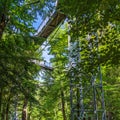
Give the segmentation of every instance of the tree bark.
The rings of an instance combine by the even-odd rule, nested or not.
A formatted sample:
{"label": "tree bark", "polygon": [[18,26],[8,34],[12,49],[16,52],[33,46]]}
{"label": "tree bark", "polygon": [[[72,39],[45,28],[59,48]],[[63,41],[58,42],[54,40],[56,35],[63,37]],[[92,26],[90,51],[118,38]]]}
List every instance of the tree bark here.
{"label": "tree bark", "polygon": [[2,108],[2,87],[0,90],[0,119],[2,116],[2,110],[1,112]]}
{"label": "tree bark", "polygon": [[26,97],[24,100],[22,113],[22,120],[27,120],[27,111],[28,99]]}
{"label": "tree bark", "polygon": [[10,94],[7,102],[6,109],[6,120],[9,120],[9,109],[10,105],[11,93]]}
{"label": "tree bark", "polygon": [[62,108],[63,120],[67,120],[65,110],[65,103],[64,96],[64,92],[65,91],[61,90],[61,96]]}
{"label": "tree bark", "polygon": [[107,112],[107,120],[112,120],[113,113],[111,112]]}
{"label": "tree bark", "polygon": [[1,118],[1,120],[5,120],[5,106],[3,105],[2,113]]}
{"label": "tree bark", "polygon": [[0,90],[0,113],[1,113],[2,101],[2,87]]}
{"label": "tree bark", "polygon": [[7,103],[6,110],[6,120],[9,120],[9,103]]}

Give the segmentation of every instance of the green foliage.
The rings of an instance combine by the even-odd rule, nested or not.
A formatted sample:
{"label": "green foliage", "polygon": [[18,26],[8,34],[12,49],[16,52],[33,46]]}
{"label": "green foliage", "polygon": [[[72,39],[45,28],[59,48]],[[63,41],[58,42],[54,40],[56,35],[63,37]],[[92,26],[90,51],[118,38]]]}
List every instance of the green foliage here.
{"label": "green foliage", "polygon": [[101,31],[104,31],[100,33],[102,33],[101,38],[98,39],[100,39],[99,41],[101,45],[100,50],[101,58],[101,62],[100,60],[101,64],[103,61],[104,65],[106,63],[110,65],[110,64],[119,65],[120,63],[119,59],[120,57],[119,52],[120,54],[120,43],[119,45],[120,41],[120,35],[119,30],[118,28],[120,27],[114,24],[109,24]]}
{"label": "green foliage", "polygon": [[[40,42],[42,45],[42,39],[41,41],[37,41],[38,39],[27,36],[24,36],[19,34],[15,34],[9,35],[11,34],[5,34],[3,38],[0,42],[0,52],[1,50],[0,54],[1,58],[0,63],[1,67],[0,68],[0,72],[1,80],[0,78],[1,83],[0,86],[2,94],[3,95],[1,99],[2,104],[3,108],[6,106],[5,104],[6,103],[7,104],[9,99],[9,95],[10,97],[11,95],[9,103],[10,104],[10,109],[12,109],[12,107],[11,105],[14,104],[14,99],[18,93],[18,95],[22,96],[17,98],[19,98],[18,101],[19,103],[19,99],[24,98],[23,95],[29,99],[29,101],[37,101],[34,97],[35,92],[36,88],[36,81],[34,80],[38,73],[40,69],[40,66],[31,61],[37,60],[41,60],[40,57],[39,51],[36,50],[39,48]],[[6,102],[4,103],[3,101],[5,101]]]}
{"label": "green foliage", "polygon": [[120,67],[115,67],[116,66],[112,67],[104,67],[103,70],[104,72],[103,77],[104,83],[105,95],[105,99],[107,114],[110,115],[108,114],[112,115],[112,119],[115,120],[113,119],[117,119],[119,120],[120,112],[119,107],[120,109],[120,106],[119,101],[120,103],[119,95],[119,91],[120,91],[119,87],[120,79],[120,75],[119,73]]}
{"label": "green foliage", "polygon": [[[47,71],[44,71],[43,78],[43,82],[36,81],[35,79],[41,70],[40,65],[35,64],[35,60],[42,61],[40,47],[46,39],[38,38],[34,37],[35,30],[33,27],[33,23],[37,19],[37,15],[40,14],[43,18],[51,12],[53,8],[53,4],[54,0],[15,0],[0,0],[0,66],[0,119],[4,120],[4,113],[7,112],[7,108],[9,108],[9,119],[15,111],[13,105],[15,104],[15,100],[17,100],[18,108],[18,113],[21,113],[23,106],[23,100],[26,99],[28,100],[28,120],[32,119],[39,120],[37,119],[46,120],[60,120],[65,119],[64,113],[69,120],[70,113],[69,88],[68,69],[65,69],[68,67],[69,59],[67,26],[65,23],[59,30],[54,37],[54,39],[52,35],[48,41],[50,46],[49,50],[49,54],[53,55],[51,62],[54,69],[51,73]],[[80,68],[81,75],[83,73],[82,79],[85,79],[83,85],[88,84],[91,76],[97,69],[99,65],[104,66],[103,71],[103,77],[105,93],[106,105],[107,114],[111,114],[113,119],[119,120],[120,116],[119,105],[119,84],[120,78],[119,71],[120,57],[120,25],[119,21],[120,11],[120,4],[119,0],[91,0],[93,1],[86,0],[82,1],[78,0],[71,0],[67,1],[63,0],[59,0],[59,6],[58,6],[62,13],[64,13],[70,20],[71,28],[70,33],[73,42],[77,40],[80,44],[80,48],[81,62],[76,66]],[[77,73],[79,71],[75,69],[72,70]],[[88,102],[89,100],[85,98],[85,102]],[[18,116],[21,118],[21,115]]]}

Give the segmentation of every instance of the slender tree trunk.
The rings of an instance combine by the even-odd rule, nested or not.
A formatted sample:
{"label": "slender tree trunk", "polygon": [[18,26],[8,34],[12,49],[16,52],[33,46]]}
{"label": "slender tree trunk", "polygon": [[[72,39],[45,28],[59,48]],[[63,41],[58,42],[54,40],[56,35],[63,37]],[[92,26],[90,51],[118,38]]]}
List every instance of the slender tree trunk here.
{"label": "slender tree trunk", "polygon": [[1,112],[2,108],[2,87],[0,90],[0,119],[2,116],[2,110]]}
{"label": "slender tree trunk", "polygon": [[6,120],[9,120],[9,109],[10,105],[11,93],[10,94],[7,102],[6,109]]}
{"label": "slender tree trunk", "polygon": [[24,100],[22,113],[22,120],[27,120],[27,111],[28,99],[26,97]]}
{"label": "slender tree trunk", "polygon": [[112,120],[112,112],[108,112],[107,115],[107,120]]}
{"label": "slender tree trunk", "polygon": [[1,118],[1,120],[5,120],[5,105],[3,105],[2,113]]}
{"label": "slender tree trunk", "polygon": [[9,103],[7,103],[6,110],[6,120],[9,120]]}
{"label": "slender tree trunk", "polygon": [[63,120],[67,120],[65,110],[65,103],[64,96],[64,92],[62,88],[61,92],[61,96],[62,108]]}

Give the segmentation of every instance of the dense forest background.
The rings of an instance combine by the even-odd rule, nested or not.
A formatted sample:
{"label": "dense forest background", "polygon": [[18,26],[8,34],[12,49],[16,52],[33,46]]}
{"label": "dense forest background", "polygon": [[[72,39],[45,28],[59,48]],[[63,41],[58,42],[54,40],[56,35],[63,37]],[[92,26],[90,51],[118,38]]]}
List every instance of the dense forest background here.
{"label": "dense forest background", "polygon": [[[63,24],[53,32],[51,36],[47,40],[33,35],[37,32],[32,24],[37,20],[39,14],[43,20],[53,10],[53,6],[54,0],[0,0],[0,119],[3,120],[70,120],[70,83],[68,75],[68,71],[67,66],[69,62],[68,41],[68,24],[66,19]],[[93,0],[91,1],[87,0],[81,1],[83,0],[59,0],[58,10],[65,14],[67,18],[71,20],[71,26],[70,35],[74,37],[73,41],[77,38],[79,38],[81,47],[81,58],[82,62],[80,64],[81,68],[85,71],[85,75],[89,74],[93,68],[95,68],[100,65],[101,67],[105,100],[105,106],[107,115],[109,120],[120,120],[120,52],[120,0]],[[34,61],[44,61],[44,58],[42,57],[43,45],[45,41],[47,41],[49,54],[53,56],[50,61],[54,70],[45,70],[38,64]],[[91,55],[95,56],[99,53],[99,59],[95,57],[92,60],[90,57]],[[96,38],[99,45],[99,52],[96,48]],[[89,44],[93,44],[93,48],[88,48]],[[39,76],[40,76],[40,80],[37,80]]]}

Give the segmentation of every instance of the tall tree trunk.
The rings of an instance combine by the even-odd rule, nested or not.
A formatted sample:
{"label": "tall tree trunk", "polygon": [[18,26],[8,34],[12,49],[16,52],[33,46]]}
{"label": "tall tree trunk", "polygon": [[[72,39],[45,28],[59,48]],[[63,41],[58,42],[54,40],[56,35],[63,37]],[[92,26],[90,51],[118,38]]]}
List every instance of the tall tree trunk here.
{"label": "tall tree trunk", "polygon": [[5,120],[5,105],[3,105],[2,111],[1,120]]}
{"label": "tall tree trunk", "polygon": [[10,105],[11,93],[10,94],[8,100],[6,104],[6,120],[9,120],[9,109]]}
{"label": "tall tree trunk", "polygon": [[65,110],[65,103],[64,96],[64,92],[62,88],[61,90],[61,96],[62,108],[63,120],[67,120]]}
{"label": "tall tree trunk", "polygon": [[1,112],[2,108],[2,87],[0,90],[0,119],[2,116],[2,110]]}
{"label": "tall tree trunk", "polygon": [[112,120],[112,117],[113,113],[111,112],[107,112],[107,120]]}
{"label": "tall tree trunk", "polygon": [[26,97],[24,100],[22,113],[22,120],[27,120],[27,111],[28,99]]}
{"label": "tall tree trunk", "polygon": [[6,120],[9,120],[9,103],[7,103],[6,110]]}

